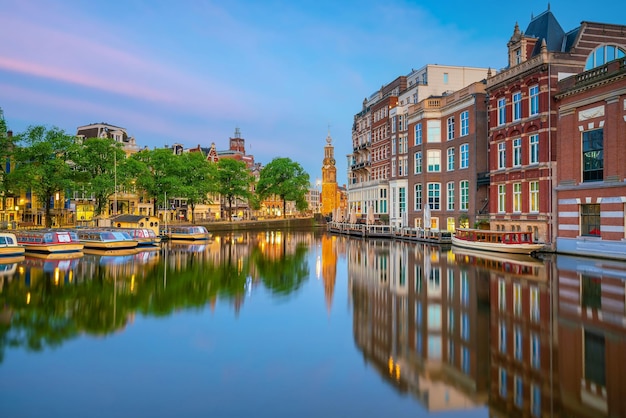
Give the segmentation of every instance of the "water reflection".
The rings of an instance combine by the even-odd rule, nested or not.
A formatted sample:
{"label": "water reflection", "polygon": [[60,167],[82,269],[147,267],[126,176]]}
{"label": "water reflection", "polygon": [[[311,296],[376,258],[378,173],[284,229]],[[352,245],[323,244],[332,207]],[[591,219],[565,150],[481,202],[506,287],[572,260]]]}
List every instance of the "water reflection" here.
{"label": "water reflection", "polygon": [[[154,248],[123,253],[85,253],[71,260],[28,256],[13,260],[0,260],[0,362],[8,348],[42,351],[83,335],[108,335],[122,332],[136,321],[136,315],[166,317],[178,311],[214,306],[219,300],[239,315],[256,290],[261,290],[274,300],[289,301],[312,288],[305,286],[310,277],[321,281],[327,316],[332,315],[338,289],[346,289],[352,327],[346,330],[369,369],[397,392],[408,395],[426,411],[460,411],[485,408],[490,416],[626,416],[626,361],[626,263],[550,255],[540,259],[524,256],[505,256],[455,248],[385,240],[366,240],[316,233],[266,231],[221,235],[203,243],[173,241]],[[315,327],[302,327],[302,334],[289,336],[295,340],[309,338]],[[311,314],[302,307],[296,322],[311,323]],[[312,335],[321,344],[333,344],[326,334]],[[304,361],[305,353],[293,352],[291,362]]]}

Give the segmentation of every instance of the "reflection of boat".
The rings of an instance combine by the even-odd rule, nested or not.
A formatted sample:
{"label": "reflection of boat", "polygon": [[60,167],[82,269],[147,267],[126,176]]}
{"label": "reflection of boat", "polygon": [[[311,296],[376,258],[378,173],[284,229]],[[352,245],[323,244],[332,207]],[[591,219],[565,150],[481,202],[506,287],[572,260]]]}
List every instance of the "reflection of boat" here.
{"label": "reflection of boat", "polygon": [[54,260],[73,259],[82,257],[84,253],[81,251],[75,251],[73,252],[58,252],[48,253],[28,252],[26,253],[29,258],[34,258],[48,260]]}
{"label": "reflection of boat", "polygon": [[77,233],[80,240],[84,245],[85,249],[124,249],[137,247],[137,241],[132,238],[127,232],[102,229],[78,229]]}
{"label": "reflection of boat", "polygon": [[533,242],[531,232],[495,231],[475,229],[457,229],[455,234],[452,238],[452,244],[459,247],[467,248],[477,250],[522,254],[531,254],[542,249],[544,244]]}
{"label": "reflection of boat", "polygon": [[452,252],[454,253],[456,262],[499,272],[512,274],[518,276],[529,276],[538,279],[547,277],[544,266],[544,261],[526,254],[519,254],[490,253],[482,251],[474,251],[466,248],[461,249],[453,247]]}
{"label": "reflection of boat", "polygon": [[93,255],[106,256],[124,256],[133,255],[138,252],[137,248],[115,248],[111,249],[89,248],[85,248],[84,251],[85,254]]}
{"label": "reflection of boat", "polygon": [[157,236],[155,232],[151,229],[147,228],[112,228],[109,230],[116,231],[122,231],[128,233],[132,239],[136,240],[139,246],[153,246],[161,242],[161,237]]}
{"label": "reflection of boat", "polygon": [[170,243],[170,249],[178,249],[182,250],[186,252],[203,252],[207,249],[207,245],[204,243],[200,244],[194,243],[196,241],[184,240],[171,240]]}
{"label": "reflection of boat", "polygon": [[83,249],[83,245],[74,231],[64,230],[42,229],[36,230],[19,230],[15,233],[18,243],[24,246],[28,252],[57,253],[77,252]]}
{"label": "reflection of boat", "polygon": [[25,253],[25,249],[23,246],[19,245],[15,234],[6,232],[0,232],[0,257],[15,256],[21,255]]}
{"label": "reflection of boat", "polygon": [[17,268],[17,263],[23,261],[24,257],[20,255],[21,259],[21,260],[17,261],[13,261],[10,263],[4,263],[5,259],[2,259],[3,263],[4,264],[0,264],[0,277],[9,276],[13,275],[16,272]]}
{"label": "reflection of boat", "polygon": [[57,269],[61,271],[66,271],[77,266],[82,253],[78,253],[79,255],[73,258],[56,258],[52,254],[50,258],[46,255],[36,254],[33,258],[30,253],[26,256],[23,264],[28,267],[33,268],[41,268],[45,272],[53,272]]}
{"label": "reflection of boat", "polygon": [[211,235],[204,226],[194,225],[175,225],[173,226],[169,226],[161,232],[162,234],[169,239],[174,240],[205,240],[210,239]]}
{"label": "reflection of boat", "polygon": [[15,256],[6,256],[0,257],[0,267],[6,264],[18,263],[24,261],[25,257],[24,255],[17,255]]}

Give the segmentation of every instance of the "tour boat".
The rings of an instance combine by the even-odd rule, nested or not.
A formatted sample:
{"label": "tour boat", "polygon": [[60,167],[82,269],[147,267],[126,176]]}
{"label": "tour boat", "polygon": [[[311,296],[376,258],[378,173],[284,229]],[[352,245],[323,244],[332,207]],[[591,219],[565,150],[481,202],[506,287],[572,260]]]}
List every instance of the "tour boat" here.
{"label": "tour boat", "polygon": [[84,246],[79,239],[76,232],[67,230],[45,229],[39,229],[35,230],[17,230],[15,233],[18,244],[23,245],[28,252],[51,253],[65,253],[80,252]]}
{"label": "tour boat", "polygon": [[137,247],[138,242],[134,239],[126,232],[120,230],[100,229],[78,229],[76,232],[80,240],[84,245],[85,249],[98,249],[102,250],[123,249],[132,249]]}
{"label": "tour boat", "polygon": [[211,235],[204,226],[194,225],[172,225],[174,226],[169,226],[162,232],[168,239],[175,240],[205,240],[210,239]]}
{"label": "tour boat", "polygon": [[10,257],[22,255],[25,253],[25,248],[21,245],[18,242],[15,234],[6,232],[2,232],[0,235],[0,257]]}
{"label": "tour boat", "polygon": [[155,232],[151,229],[147,228],[112,228],[109,230],[116,231],[120,231],[127,232],[133,239],[137,241],[139,247],[146,246],[155,246],[161,242],[161,237],[157,236]]}
{"label": "tour boat", "polygon": [[525,254],[531,254],[540,250],[544,247],[544,244],[533,241],[531,232],[497,231],[474,229],[457,229],[455,233],[452,237],[452,245],[470,249],[508,253]]}

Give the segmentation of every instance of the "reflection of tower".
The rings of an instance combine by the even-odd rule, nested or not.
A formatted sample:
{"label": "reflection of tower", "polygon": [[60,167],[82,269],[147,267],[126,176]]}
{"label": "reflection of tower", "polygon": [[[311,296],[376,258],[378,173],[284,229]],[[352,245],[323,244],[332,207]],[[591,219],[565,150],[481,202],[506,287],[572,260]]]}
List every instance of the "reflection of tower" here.
{"label": "reflection of tower", "polygon": [[336,179],[336,171],[334,155],[334,148],[332,145],[332,139],[329,133],[326,139],[327,143],[324,148],[324,157],[322,169],[322,181],[321,204],[321,213],[324,215],[328,215],[332,213],[334,209],[339,206],[338,195],[338,187]]}
{"label": "reflection of tower", "polygon": [[336,279],[336,272],[337,258],[335,250],[333,247],[335,237],[323,235],[321,240],[322,256],[321,262],[322,264],[322,278],[324,285],[324,290],[327,309],[329,313],[331,311]]}

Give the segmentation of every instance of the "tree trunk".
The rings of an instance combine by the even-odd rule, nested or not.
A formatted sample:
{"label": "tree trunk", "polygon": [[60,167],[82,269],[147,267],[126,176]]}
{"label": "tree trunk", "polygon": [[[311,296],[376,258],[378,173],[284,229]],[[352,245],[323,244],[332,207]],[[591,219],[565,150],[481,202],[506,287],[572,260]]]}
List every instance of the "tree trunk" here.
{"label": "tree trunk", "polygon": [[194,214],[195,210],[195,205],[196,204],[192,203],[189,205],[191,208],[191,220],[192,224],[195,224],[195,218]]}

